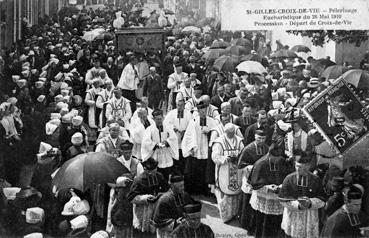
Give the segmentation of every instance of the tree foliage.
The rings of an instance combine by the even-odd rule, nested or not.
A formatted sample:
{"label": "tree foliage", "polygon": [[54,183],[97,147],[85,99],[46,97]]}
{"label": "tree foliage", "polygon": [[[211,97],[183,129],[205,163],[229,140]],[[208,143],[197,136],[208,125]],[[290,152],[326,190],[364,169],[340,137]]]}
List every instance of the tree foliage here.
{"label": "tree foliage", "polygon": [[363,30],[352,30],[348,31],[342,30],[308,30],[304,31],[286,31],[291,34],[305,36],[311,38],[313,45],[318,46],[322,46],[326,43],[330,41],[333,41],[337,43],[349,43],[357,45],[355,46],[360,46],[362,42],[363,42],[369,39],[369,31]]}

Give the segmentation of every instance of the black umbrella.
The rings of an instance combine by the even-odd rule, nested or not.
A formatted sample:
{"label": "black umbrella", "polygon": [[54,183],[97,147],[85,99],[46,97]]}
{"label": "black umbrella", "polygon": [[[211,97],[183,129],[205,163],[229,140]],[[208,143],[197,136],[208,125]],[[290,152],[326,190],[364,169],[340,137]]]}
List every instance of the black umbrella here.
{"label": "black umbrella", "polygon": [[306,53],[311,51],[310,48],[306,47],[308,46],[300,45],[296,45],[292,47],[291,50],[295,52],[304,52]]}
{"label": "black umbrella", "polygon": [[293,51],[285,49],[281,49],[276,52],[272,54],[271,54],[270,58],[296,58],[299,56]]}
{"label": "black umbrella", "polygon": [[56,174],[53,180],[53,184],[59,189],[66,188],[73,188],[77,189],[81,191],[85,191],[95,185],[100,184],[111,183],[115,182],[118,177],[125,173],[129,173],[129,170],[123,165],[114,157],[108,153],[90,152],[92,153],[81,154],[69,160],[62,165]]}

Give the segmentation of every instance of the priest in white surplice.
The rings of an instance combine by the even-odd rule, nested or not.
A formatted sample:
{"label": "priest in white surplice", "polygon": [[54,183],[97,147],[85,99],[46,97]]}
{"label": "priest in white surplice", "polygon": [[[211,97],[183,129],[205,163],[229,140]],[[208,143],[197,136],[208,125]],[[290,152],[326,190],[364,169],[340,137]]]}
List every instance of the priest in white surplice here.
{"label": "priest in white surplice", "polygon": [[107,103],[105,115],[108,121],[109,120],[113,120],[117,122],[123,122],[125,128],[128,128],[130,118],[131,118],[132,114],[129,100],[128,100],[122,96],[122,92],[121,88],[117,87],[114,90],[114,97],[110,100]]}
{"label": "priest in white surplice", "polygon": [[[235,124],[235,120],[239,117],[231,113],[231,104],[228,102],[223,102],[221,105],[221,115],[229,115],[230,117],[230,122],[234,124]],[[220,118],[220,116],[218,116],[215,118],[219,121],[221,121]]]}
{"label": "priest in white surplice", "polygon": [[185,190],[190,193],[198,194],[207,193],[206,174],[207,162],[209,155],[209,148],[210,134],[212,130],[217,126],[217,122],[206,114],[207,106],[201,102],[198,106],[199,111],[199,115],[194,118],[189,124],[184,136],[182,143],[182,149],[183,155],[186,159],[185,178]]}
{"label": "priest in white surplice", "polygon": [[167,180],[172,172],[174,163],[173,160],[179,160],[178,140],[177,136],[172,127],[167,126],[163,128],[163,113],[161,109],[157,109],[152,112],[153,118],[155,123],[147,128],[144,133],[141,148],[141,152],[142,160],[144,161],[151,157],[158,161],[158,171],[162,173]]}
{"label": "priest in white surplice", "polygon": [[114,85],[112,80],[111,79],[107,79],[104,84],[105,84],[105,89],[102,90],[98,95],[96,102],[96,107],[100,109],[100,113],[99,117],[100,117],[99,121],[100,123],[99,128],[101,128],[105,127],[106,118],[105,116],[106,104],[108,100],[112,99],[114,95],[113,90],[114,92]]}
{"label": "priest in white surplice", "polygon": [[224,223],[231,220],[238,214],[240,206],[241,178],[241,174],[237,166],[237,157],[244,147],[242,139],[235,135],[235,127],[232,123],[225,124],[225,133],[214,142],[212,148],[212,158],[216,166],[216,179],[216,186],[215,193],[221,218]]}
{"label": "priest in white surplice", "polygon": [[185,160],[182,153],[181,145],[184,134],[188,126],[188,125],[192,119],[192,115],[189,111],[185,109],[185,102],[182,95],[181,94],[177,94],[176,101],[177,108],[172,110],[168,112],[165,118],[163,123],[164,127],[168,127],[166,126],[172,127],[176,134],[178,139],[179,157],[178,163],[177,163],[176,167],[181,173],[182,174],[184,173],[185,165]]}
{"label": "priest in white surplice", "polygon": [[184,82],[180,87],[178,91],[178,94],[182,94],[181,95],[185,101],[186,101],[192,98],[193,96],[193,86],[191,84],[191,80],[188,76],[188,78],[185,78]]}
{"label": "priest in white surplice", "polygon": [[143,135],[145,131],[149,126],[154,124],[154,121],[150,118],[148,117],[148,113],[146,108],[145,107],[141,107],[136,110],[137,114],[137,118],[133,119],[131,122],[130,127],[130,131],[132,138],[133,145],[132,152],[132,156],[133,156],[140,160],[142,159],[141,154],[141,146],[143,138]]}
{"label": "priest in white surplice", "polygon": [[176,96],[180,88],[184,81],[185,80],[188,78],[188,74],[182,71],[183,69],[182,65],[180,63],[176,63],[174,66],[174,73],[170,74],[168,80],[167,87],[170,91],[168,103],[168,107],[170,110],[176,107],[175,102]]}
{"label": "priest in white surplice", "polygon": [[[207,116],[211,117],[211,118],[215,119],[219,116],[219,112],[217,107],[213,105],[210,104],[210,97],[207,95],[202,95],[200,99],[200,101],[204,103],[206,106],[206,112]],[[194,118],[198,113],[198,109],[196,108],[195,108],[193,114]]]}
{"label": "priest in white surplice", "polygon": [[192,113],[196,110],[197,110],[196,108],[197,104],[201,101],[202,92],[202,88],[201,85],[195,85],[193,89],[193,93],[191,98],[186,100],[185,108]]}

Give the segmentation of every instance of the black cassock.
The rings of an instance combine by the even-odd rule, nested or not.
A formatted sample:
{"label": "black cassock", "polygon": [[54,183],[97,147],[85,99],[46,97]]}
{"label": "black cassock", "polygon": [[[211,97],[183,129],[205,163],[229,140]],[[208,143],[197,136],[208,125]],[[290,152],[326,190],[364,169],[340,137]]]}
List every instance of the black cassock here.
{"label": "black cassock", "polygon": [[152,172],[144,171],[144,172],[136,177],[133,182],[130,189],[128,196],[129,201],[131,201],[138,195],[150,194],[152,195],[157,196],[159,192],[166,192],[169,186],[161,173],[156,171]]}
{"label": "black cassock", "polygon": [[327,238],[346,237],[344,238],[364,237],[360,235],[360,227],[365,227],[369,225],[369,216],[362,212],[356,215],[347,213],[342,207],[334,213],[329,217],[325,225],[321,234],[321,237]]}
{"label": "black cassock", "polygon": [[158,201],[155,210],[153,218],[153,225],[157,228],[162,228],[170,224],[173,220],[177,220],[178,218],[183,217],[183,207],[188,204],[194,201],[188,193],[180,194],[174,194],[172,189],[161,196]]}
{"label": "black cassock", "polygon": [[199,227],[195,229],[189,226],[187,222],[184,222],[180,224],[172,233],[173,238],[214,238],[214,234],[211,228],[207,225],[201,223]]}
{"label": "black cassock", "polygon": [[[257,146],[255,142],[253,142],[244,147],[244,148],[239,156],[238,169],[244,169],[247,165],[252,165],[267,153],[269,148],[266,144],[261,145]],[[254,211],[250,204],[251,193],[242,192],[241,208],[240,215],[240,219],[241,227],[247,230],[251,235],[255,228],[255,224],[252,223],[254,215]]]}
{"label": "black cassock", "polygon": [[[257,190],[260,189],[266,185],[270,185],[273,184],[278,185],[282,184],[284,179],[288,174],[292,172],[290,167],[283,158],[277,163],[270,162],[268,154],[256,161],[248,179],[248,183],[251,185],[253,190]],[[277,237],[283,234],[281,230],[282,215],[276,215],[266,214],[259,211],[254,210],[254,214],[249,222],[254,225],[248,231],[256,237]]]}

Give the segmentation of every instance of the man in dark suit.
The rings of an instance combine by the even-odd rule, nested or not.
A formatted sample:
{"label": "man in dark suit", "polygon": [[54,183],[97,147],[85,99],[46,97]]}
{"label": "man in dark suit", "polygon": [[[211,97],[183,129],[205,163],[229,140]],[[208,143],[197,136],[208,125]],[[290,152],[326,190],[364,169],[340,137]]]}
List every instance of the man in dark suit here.
{"label": "man in dark suit", "polygon": [[113,57],[108,57],[107,61],[108,62],[104,64],[103,67],[106,71],[108,75],[113,81],[114,85],[117,85],[118,81],[118,69],[116,64],[114,64],[114,62]]}
{"label": "man in dark suit", "polygon": [[267,115],[265,110],[261,110],[257,112],[257,122],[249,126],[248,127],[245,132],[244,139],[244,144],[247,145],[253,141],[254,141],[255,137],[255,131],[258,130],[262,130],[265,132],[266,136],[265,144],[270,145],[271,143],[273,131],[270,128],[268,124],[268,120]]}
{"label": "man in dark suit", "polygon": [[231,113],[235,115],[240,116],[242,115],[242,110],[244,106],[244,102],[245,102],[249,94],[248,90],[245,88],[240,88],[240,90],[238,94],[239,95],[228,100],[231,105]]}
{"label": "man in dark suit", "polygon": [[183,71],[187,73],[189,76],[192,73],[196,73],[197,76],[200,81],[202,80],[203,72],[199,65],[196,62],[196,57],[194,56],[190,56],[189,59],[189,63],[185,66]]}
{"label": "man in dark suit", "polygon": [[255,115],[255,111],[250,105],[246,104],[243,109],[242,112],[242,116],[236,118],[234,124],[238,125],[240,128],[243,135],[244,135],[246,130],[248,127],[256,122]]}
{"label": "man in dark suit", "polygon": [[150,74],[145,78],[143,88],[143,96],[147,96],[148,98],[149,104],[148,106],[153,109],[158,108],[161,100],[163,99],[163,94],[164,96],[163,89],[163,83],[160,76],[156,73],[156,71],[155,67],[150,67]]}
{"label": "man in dark suit", "polygon": [[221,104],[224,102],[228,101],[228,98],[226,98],[225,93],[224,87],[223,85],[219,85],[217,89],[217,95],[212,97],[211,100],[211,104],[217,107],[219,112],[220,114],[221,112]]}

